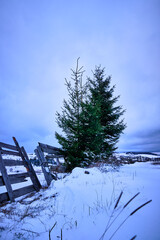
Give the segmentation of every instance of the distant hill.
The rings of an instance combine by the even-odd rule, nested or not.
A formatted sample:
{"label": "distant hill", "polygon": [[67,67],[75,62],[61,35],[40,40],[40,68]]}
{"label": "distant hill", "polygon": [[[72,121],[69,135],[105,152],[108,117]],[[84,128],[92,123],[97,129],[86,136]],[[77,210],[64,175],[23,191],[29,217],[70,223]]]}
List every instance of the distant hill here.
{"label": "distant hill", "polygon": [[151,155],[158,156],[158,154],[150,152],[140,152],[132,151],[128,151],[130,152],[126,152],[126,154],[136,154],[134,155],[141,154],[146,154]]}

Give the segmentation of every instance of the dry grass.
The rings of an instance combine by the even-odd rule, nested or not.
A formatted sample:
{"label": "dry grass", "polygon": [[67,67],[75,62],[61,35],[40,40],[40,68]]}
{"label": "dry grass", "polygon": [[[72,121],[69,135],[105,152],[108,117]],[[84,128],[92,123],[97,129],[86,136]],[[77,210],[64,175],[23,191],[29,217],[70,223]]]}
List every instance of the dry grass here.
{"label": "dry grass", "polygon": [[[114,212],[117,208],[119,204],[121,198],[123,194],[123,191],[122,191],[119,196],[116,202],[111,215],[109,219],[105,229],[102,235],[99,240],[103,240],[105,235],[109,229],[113,224],[116,220],[121,214],[128,205],[140,194],[139,192],[136,194],[126,202],[119,213],[118,214],[113,220],[111,223],[111,219],[114,214]],[[114,232],[109,239],[110,240],[112,239],[117,232],[128,219],[138,211],[145,206],[151,202],[153,200],[150,200],[146,202],[141,205],[129,214],[122,222],[117,228]],[[130,239],[133,240],[138,236],[136,234],[135,236]]]}

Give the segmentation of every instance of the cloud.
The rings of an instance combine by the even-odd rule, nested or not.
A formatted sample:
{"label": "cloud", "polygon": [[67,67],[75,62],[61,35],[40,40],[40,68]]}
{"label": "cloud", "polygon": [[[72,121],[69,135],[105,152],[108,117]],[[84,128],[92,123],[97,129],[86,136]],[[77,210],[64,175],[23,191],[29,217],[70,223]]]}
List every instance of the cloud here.
{"label": "cloud", "polygon": [[136,131],[130,134],[125,134],[122,136],[122,140],[120,144],[119,145],[121,151],[144,151],[159,152],[160,150],[160,128],[156,128],[158,129],[149,129],[151,130],[145,129],[140,131]]}
{"label": "cloud", "polygon": [[[156,140],[156,134],[152,137],[148,135],[154,130],[158,129],[160,120],[160,112],[159,108],[160,96],[159,92],[160,86],[159,52],[160,48],[159,20],[160,20],[159,12],[160,6],[159,1],[154,1],[146,0],[130,2],[126,1],[120,2],[100,1],[82,1],[80,5],[73,1],[60,1],[56,3],[52,1],[42,2],[36,1],[6,2],[0,3],[0,30],[1,34],[0,43],[1,58],[0,61],[0,110],[1,114],[0,123],[0,140],[8,142],[13,134],[31,149],[39,139],[57,144],[54,138],[54,131],[58,130],[55,121],[55,115],[56,111],[60,111],[64,98],[67,98],[67,92],[64,83],[64,78],[70,78],[70,68],[74,68],[77,57],[81,57],[80,61],[86,70],[84,77],[90,75],[95,66],[100,64],[106,68],[106,75],[112,75],[112,83],[116,85],[115,95],[121,95],[118,104],[122,105],[126,110],[124,117],[128,127],[120,140],[119,144],[123,149],[140,147],[144,149],[158,148]],[[149,133],[145,138],[142,133]]]}

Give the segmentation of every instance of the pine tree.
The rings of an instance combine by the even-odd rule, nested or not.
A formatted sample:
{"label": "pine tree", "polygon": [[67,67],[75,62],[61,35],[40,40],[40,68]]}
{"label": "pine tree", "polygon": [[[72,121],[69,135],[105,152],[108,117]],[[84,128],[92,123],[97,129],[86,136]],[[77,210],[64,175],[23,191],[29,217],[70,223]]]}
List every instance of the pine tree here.
{"label": "pine tree", "polygon": [[87,87],[82,85],[83,67],[79,68],[78,63],[79,58],[77,61],[76,71],[71,69],[72,73],[72,74],[71,78],[74,83],[72,87],[71,81],[66,80],[66,84],[69,98],[68,101],[64,100],[63,104],[62,113],[57,113],[57,120],[58,126],[63,129],[62,130],[64,134],[63,135],[59,134],[56,131],[55,135],[60,145],[62,146],[61,151],[64,155],[68,170],[70,170],[78,166],[83,166],[85,158],[85,151],[84,132],[82,129],[83,125],[82,120],[82,101],[84,101]]}
{"label": "pine tree", "polygon": [[102,152],[104,158],[106,158],[110,155],[117,149],[116,144],[121,134],[125,128],[124,120],[120,120],[120,118],[124,113],[126,111],[122,110],[122,106],[115,106],[115,104],[120,96],[114,97],[113,98],[113,94],[115,87],[116,86],[110,87],[111,78],[110,76],[106,77],[104,73],[105,69],[100,67],[96,67],[94,72],[93,73],[93,79],[89,78],[88,79],[88,80],[90,84],[90,101],[93,106],[99,105],[99,109],[97,113],[97,118],[98,116],[102,129],[102,139],[103,137],[101,148],[101,154]]}
{"label": "pine tree", "polygon": [[81,129],[81,133],[83,137],[82,139],[84,144],[84,148],[83,149],[85,153],[85,160],[86,158],[88,163],[94,162],[99,159],[99,158],[101,154],[101,148],[103,141],[103,133],[101,124],[98,116],[100,109],[98,104],[94,105],[89,101],[86,100],[86,101],[82,103],[81,122],[82,126]]}
{"label": "pine tree", "polygon": [[104,75],[104,70],[97,66],[93,75],[93,79],[89,78],[84,86],[82,85],[83,67],[79,68],[78,65],[78,58],[76,70],[72,70],[72,77],[73,85],[71,82],[66,80],[66,84],[68,92],[69,100],[64,100],[63,104],[62,113],[57,113],[57,122],[64,134],[54,133],[61,147],[61,151],[65,157],[65,160],[68,170],[72,170],[73,168],[78,166],[82,167],[98,160],[107,158],[116,148],[116,144],[125,127],[123,120],[119,120],[124,112],[121,106],[114,106],[119,97],[113,97],[114,85],[111,89],[110,84],[111,78]]}

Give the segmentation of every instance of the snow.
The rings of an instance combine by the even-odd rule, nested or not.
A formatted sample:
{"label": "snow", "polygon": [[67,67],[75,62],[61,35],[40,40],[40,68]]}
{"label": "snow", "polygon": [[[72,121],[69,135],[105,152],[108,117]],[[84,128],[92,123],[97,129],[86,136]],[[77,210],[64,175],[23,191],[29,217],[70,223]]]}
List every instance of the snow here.
{"label": "snow", "polygon": [[[121,213],[104,236],[103,240],[108,240],[127,216],[134,210],[142,204],[152,199],[152,202],[145,206],[130,217],[114,235],[112,239],[123,240],[128,240],[137,235],[136,239],[147,240],[160,240],[160,231],[159,224],[160,210],[159,206],[160,200],[159,181],[160,183],[160,165],[154,165],[150,162],[138,162],[133,164],[128,164],[115,168],[109,166],[105,166],[100,168],[95,167],[86,169],[78,168],[73,169],[72,173],[67,175],[63,178],[64,175],[60,175],[60,179],[56,181],[52,181],[51,185],[47,189],[43,174],[39,167],[34,167],[38,177],[44,187],[37,193],[33,193],[16,199],[15,203],[8,203],[0,208],[0,240],[8,239],[12,240],[19,239],[33,239],[40,240],[49,239],[50,233],[50,239],[77,240],[99,240],[104,232],[108,221],[112,222],[116,216]],[[130,199],[138,192],[140,193],[124,210],[123,207],[127,202]],[[117,208],[113,209],[121,191],[124,191]]]}
{"label": "snow", "polygon": [[115,156],[118,157],[120,156],[125,157],[139,157],[137,156],[144,158],[149,158],[153,160],[155,159],[156,161],[156,158],[160,158],[160,153],[158,152],[153,154],[158,154],[156,155],[151,154],[153,153],[148,154],[150,153],[147,154],[143,153],[140,154],[136,153],[138,154],[129,153],[125,153],[121,152],[123,153],[115,153]]}

